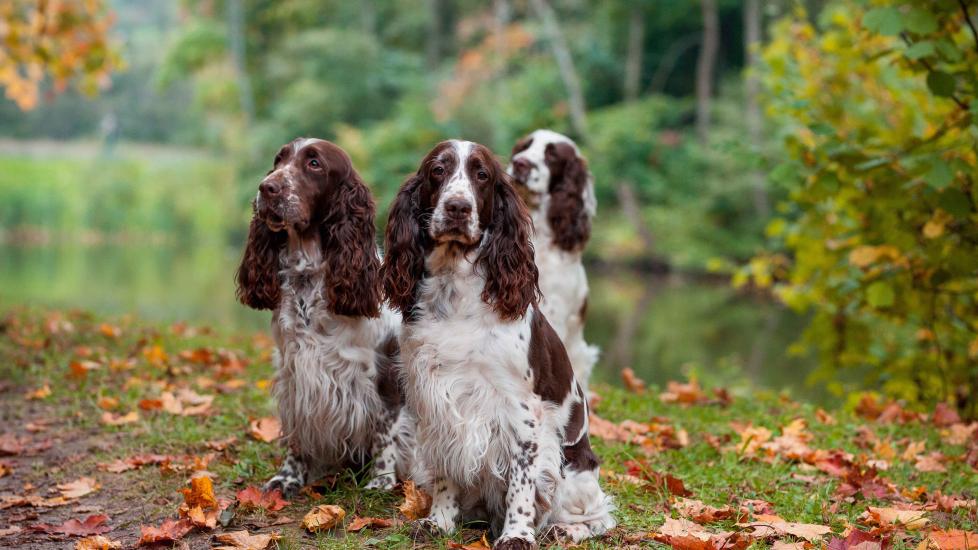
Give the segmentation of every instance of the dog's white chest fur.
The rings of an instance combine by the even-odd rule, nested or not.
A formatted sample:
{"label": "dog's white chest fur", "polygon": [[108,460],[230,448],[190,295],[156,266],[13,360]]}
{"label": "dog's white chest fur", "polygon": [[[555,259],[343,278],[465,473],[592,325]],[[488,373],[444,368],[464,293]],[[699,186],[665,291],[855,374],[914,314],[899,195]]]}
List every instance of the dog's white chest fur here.
{"label": "dog's white chest fur", "polygon": [[447,474],[460,484],[469,485],[503,480],[509,467],[515,434],[510,410],[535,401],[532,391],[532,378],[527,361],[530,333],[528,321],[502,322],[481,299],[483,279],[472,272],[473,265],[462,259],[454,274],[434,275],[423,284],[419,298],[419,320],[404,326],[401,348],[409,406],[417,415],[418,452],[423,455],[424,462]]}

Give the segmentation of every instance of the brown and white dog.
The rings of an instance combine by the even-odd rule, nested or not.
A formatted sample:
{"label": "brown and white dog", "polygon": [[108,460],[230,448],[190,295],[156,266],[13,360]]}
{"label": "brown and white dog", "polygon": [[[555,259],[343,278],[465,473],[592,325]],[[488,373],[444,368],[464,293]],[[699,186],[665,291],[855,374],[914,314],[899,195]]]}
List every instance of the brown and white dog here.
{"label": "brown and white dog", "polygon": [[434,496],[430,515],[417,526],[424,530],[453,531],[460,520],[487,515],[500,548],[532,548],[537,534],[543,532],[578,541],[601,533],[614,526],[610,501],[598,484],[598,461],[588,442],[588,404],[559,338],[536,305],[539,290],[530,237],[531,220],[508,175],[486,147],[472,142],[452,140],[437,145],[424,159],[416,174],[404,183],[393,203],[387,228],[383,280],[388,300],[404,314],[401,343],[406,404],[416,420],[417,447],[413,477]]}
{"label": "brown and white dog", "polygon": [[577,380],[586,391],[592,369],[598,358],[599,348],[585,343],[584,334],[588,295],[588,281],[582,261],[583,250],[590,236],[591,224],[596,208],[593,179],[576,145],[570,138],[550,130],[540,129],[520,139],[513,148],[508,173],[517,181],[517,189],[527,205],[533,222],[533,241],[542,297],[540,308],[548,318],[567,349]]}
{"label": "brown and white dog", "polygon": [[286,498],[293,496],[302,486],[323,474],[344,467],[361,468],[372,462],[370,488],[390,488],[408,473],[413,444],[411,420],[402,407],[403,400],[397,370],[400,315],[382,304],[379,256],[375,239],[375,204],[344,150],[326,140],[299,138],[279,149],[272,168],[260,184],[243,259],[237,274],[238,300],[255,309],[272,309],[272,330],[276,344],[274,392],[282,425],[282,441],[289,452],[279,472],[267,482],[266,489],[281,489]]}

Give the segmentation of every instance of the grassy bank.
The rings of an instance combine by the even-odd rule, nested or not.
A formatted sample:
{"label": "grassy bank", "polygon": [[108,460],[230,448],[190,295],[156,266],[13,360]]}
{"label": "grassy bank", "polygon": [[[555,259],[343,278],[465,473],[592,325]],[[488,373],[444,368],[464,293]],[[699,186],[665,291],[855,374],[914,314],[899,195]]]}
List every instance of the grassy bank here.
{"label": "grassy bank", "polygon": [[[188,325],[157,326],[129,318],[100,319],[84,313],[16,310],[0,313],[0,413],[4,421],[0,449],[0,545],[63,548],[77,540],[56,532],[67,520],[105,514],[106,537],[130,546],[137,542],[144,526],[159,527],[166,518],[177,519],[189,478],[209,471],[216,495],[230,505],[215,528],[195,528],[181,538],[193,547],[207,546],[215,533],[244,530],[277,534],[279,548],[449,547],[478,540],[482,532],[477,524],[448,539],[415,544],[397,508],[403,495],[360,489],[347,473],[321,483],[279,511],[233,504],[237,492],[260,483],[274,471],[282,452],[254,429],[255,421],[274,415],[269,393],[270,341],[262,334],[226,334]],[[616,500],[620,527],[601,539],[588,542],[586,548],[663,546],[689,547],[687,537],[701,541],[700,548],[766,547],[780,541],[821,544],[855,529],[904,549],[947,529],[978,530],[975,506],[978,448],[974,429],[946,414],[926,415],[865,402],[858,413],[823,410],[770,393],[716,394],[688,385],[665,389],[651,388],[642,393],[601,385],[591,437],[604,462],[605,484]],[[332,530],[311,535],[299,522],[317,504],[336,504],[346,511],[346,520]],[[354,516],[391,519],[392,527],[350,532]],[[869,508],[904,509],[903,524],[869,513]],[[788,534],[780,530],[786,520],[822,528]],[[684,515],[696,521],[682,524],[685,534],[671,532]],[[752,521],[774,526],[774,534],[765,535]],[[72,493],[80,479],[89,490]]]}

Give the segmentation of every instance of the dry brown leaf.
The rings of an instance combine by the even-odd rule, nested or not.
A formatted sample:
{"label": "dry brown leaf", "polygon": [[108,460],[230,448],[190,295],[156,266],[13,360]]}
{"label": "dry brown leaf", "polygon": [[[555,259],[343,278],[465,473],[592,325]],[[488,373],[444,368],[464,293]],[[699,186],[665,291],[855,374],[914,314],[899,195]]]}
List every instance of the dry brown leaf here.
{"label": "dry brown leaf", "polygon": [[75,550],[114,550],[122,548],[122,542],[113,540],[101,535],[97,535],[80,539],[75,546]]}
{"label": "dry brown leaf", "polygon": [[335,505],[318,505],[310,510],[303,518],[301,525],[311,532],[327,531],[341,523],[346,514],[344,510],[340,507]]}
{"label": "dry brown leaf", "polygon": [[637,394],[645,394],[646,386],[645,382],[635,375],[633,369],[629,368],[624,368],[621,372],[621,377],[626,388],[630,391]]}
{"label": "dry brown leaf", "polygon": [[874,507],[870,506],[859,518],[869,525],[876,525],[882,527],[898,527],[910,530],[918,530],[928,525],[929,521],[926,512],[918,510],[904,510],[886,507]]}
{"label": "dry brown leaf", "polygon": [[398,510],[407,518],[412,521],[427,517],[430,510],[432,500],[431,496],[416,486],[413,481],[409,480],[404,482],[403,486],[405,498],[404,502],[398,506]]}
{"label": "dry brown leaf", "polygon": [[728,506],[717,508],[706,504],[698,500],[689,498],[675,497],[671,507],[681,515],[688,518],[697,523],[709,523],[729,518],[734,515],[734,511]]}
{"label": "dry brown leaf", "polygon": [[921,472],[932,472],[943,473],[947,471],[947,469],[943,463],[945,459],[944,455],[937,450],[926,455],[921,455],[917,457],[915,464],[916,469]]}
{"label": "dry brown leaf", "polygon": [[266,442],[270,442],[274,441],[279,437],[281,430],[281,423],[277,418],[271,417],[265,417],[250,421],[249,430],[249,435],[255,439]]}
{"label": "dry brown leaf", "polygon": [[941,402],[936,405],[932,418],[933,424],[940,427],[946,427],[961,422],[961,419],[956,410],[954,409],[946,403]]}
{"label": "dry brown leaf", "polygon": [[920,441],[910,442],[901,457],[905,461],[911,462],[916,460],[919,455],[923,453],[926,447],[926,442],[922,440]]}
{"label": "dry brown leaf", "polygon": [[137,546],[166,542],[172,542],[180,539],[193,529],[193,524],[187,519],[182,519],[177,521],[167,518],[160,527],[146,526],[140,526],[141,534],[140,538],[137,543]]}
{"label": "dry brown leaf", "polygon": [[780,541],[775,541],[771,547],[771,550],[804,550],[812,545],[804,542],[787,542],[778,540]]}
{"label": "dry brown leaf", "polygon": [[204,510],[217,509],[217,500],[214,495],[213,486],[211,479],[205,475],[197,475],[190,479],[190,487],[181,489],[180,492],[184,495],[185,505],[189,508],[199,507]]}
{"label": "dry brown leaf", "polygon": [[104,411],[101,417],[101,421],[103,424],[115,426],[138,422],[140,419],[138,412],[132,411],[124,415],[118,415],[108,411]]}
{"label": "dry brown leaf", "polygon": [[965,445],[974,437],[978,428],[978,422],[974,422],[970,424],[957,423],[949,426],[947,430],[942,430],[941,434],[945,443],[954,446]]}
{"label": "dry brown leaf", "polygon": [[455,550],[489,550],[491,547],[489,542],[488,542],[486,533],[484,532],[481,537],[481,538],[473,542],[464,544],[451,541],[448,542],[448,548]]}
{"label": "dry brown leaf", "polygon": [[98,407],[106,411],[115,410],[119,405],[119,400],[115,398],[107,396],[103,396],[98,399],[97,404]]}
{"label": "dry brown leaf", "polygon": [[946,531],[938,529],[929,533],[927,539],[921,543],[921,548],[931,548],[935,550],[973,550],[978,547],[978,533],[962,531],[963,530],[950,530]]}
{"label": "dry brown leaf", "polygon": [[67,499],[76,499],[91,493],[97,490],[101,487],[94,478],[87,477],[83,477],[75,481],[57,485],[58,490],[61,492],[61,496]]}
{"label": "dry brown leaf", "polygon": [[19,526],[13,525],[6,528],[0,528],[0,538],[6,537],[12,535],[22,532],[23,528]]}
{"label": "dry brown leaf", "polygon": [[671,381],[667,383],[667,390],[661,393],[659,397],[663,403],[676,403],[684,405],[689,405],[706,402],[708,399],[696,380],[694,379],[687,383],[682,383]]}
{"label": "dry brown leaf", "polygon": [[107,323],[103,323],[99,325],[99,332],[105,337],[114,339],[120,337],[122,330],[118,327]]}
{"label": "dry brown leaf", "polygon": [[208,413],[214,399],[214,395],[202,395],[185,388],[180,388],[175,395],[171,392],[162,392],[159,399],[162,410],[171,414],[183,416],[191,416],[202,415]]}
{"label": "dry brown leaf", "polygon": [[813,543],[819,543],[825,535],[831,533],[831,528],[823,525],[787,522],[776,516],[770,517],[760,515],[756,517],[761,521],[746,523],[738,523],[737,526],[746,529],[751,529],[751,536],[760,539],[765,539],[790,535],[796,537],[805,539]]}
{"label": "dry brown leaf", "polygon": [[237,436],[230,436],[224,439],[216,440],[212,440],[205,443],[206,446],[211,449],[217,451],[223,451],[237,442]]}
{"label": "dry brown leaf", "polygon": [[86,360],[77,360],[69,362],[70,375],[72,378],[79,379],[85,379],[90,371],[99,369],[102,365],[96,361]]}
{"label": "dry brown leaf", "polygon": [[400,524],[396,519],[369,517],[354,517],[346,527],[346,531],[351,532],[357,532],[366,528],[375,528],[380,529],[387,528]]}
{"label": "dry brown leaf", "polygon": [[258,534],[252,535],[245,530],[219,534],[214,537],[218,542],[226,544],[223,546],[217,546],[214,550],[264,550],[274,541],[280,539],[280,534],[276,533]]}

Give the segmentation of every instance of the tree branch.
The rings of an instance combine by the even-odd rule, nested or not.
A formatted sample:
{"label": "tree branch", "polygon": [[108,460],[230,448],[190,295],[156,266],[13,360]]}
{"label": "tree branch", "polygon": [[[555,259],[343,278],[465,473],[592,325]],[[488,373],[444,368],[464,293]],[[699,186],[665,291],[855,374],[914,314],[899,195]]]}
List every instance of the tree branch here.
{"label": "tree branch", "polygon": [[975,41],[976,50],[978,50],[978,30],[975,26],[971,19],[969,14],[967,5],[964,0],[958,0],[961,9],[967,24],[970,29]]}

